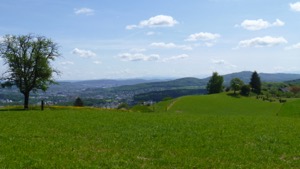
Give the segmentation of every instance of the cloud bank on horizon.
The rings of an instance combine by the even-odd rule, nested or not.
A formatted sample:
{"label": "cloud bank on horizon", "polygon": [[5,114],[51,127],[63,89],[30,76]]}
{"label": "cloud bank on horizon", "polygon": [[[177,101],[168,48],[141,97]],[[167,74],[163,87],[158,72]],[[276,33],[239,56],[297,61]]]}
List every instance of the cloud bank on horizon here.
{"label": "cloud bank on horizon", "polygon": [[[1,36],[8,34],[19,34],[36,33],[51,37],[55,41],[60,44],[63,57],[59,59],[56,65],[63,72],[62,79],[89,79],[112,78],[161,77],[205,76],[216,70],[222,74],[246,70],[256,70],[262,72],[291,72],[300,73],[299,61],[300,37],[298,31],[300,27],[298,20],[300,16],[300,1],[289,2],[265,0],[267,2],[255,1],[247,1],[228,0],[224,1],[208,0],[186,3],[179,0],[162,2],[155,0],[151,3],[143,0],[135,3],[117,2],[112,1],[102,2],[94,0],[86,2],[60,1],[56,0],[52,1],[46,0],[36,4],[37,0],[29,0],[28,4],[20,1],[17,5],[12,2],[3,2],[0,8],[0,15],[5,16],[0,27],[0,41],[2,40]],[[17,11],[26,11],[23,15]]]}

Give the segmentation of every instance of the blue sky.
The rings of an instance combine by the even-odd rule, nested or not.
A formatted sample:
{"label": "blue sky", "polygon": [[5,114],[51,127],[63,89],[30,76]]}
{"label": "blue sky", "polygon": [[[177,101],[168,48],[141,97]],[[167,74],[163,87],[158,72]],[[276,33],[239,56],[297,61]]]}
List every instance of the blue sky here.
{"label": "blue sky", "polygon": [[[10,33],[19,35],[32,33],[50,38],[60,46],[59,50],[62,56],[51,64],[62,72],[58,80],[76,80],[108,78],[112,79],[172,77],[205,77],[211,75],[215,71],[224,74],[246,70],[270,73],[278,72],[291,73],[300,73],[300,21],[300,1],[294,0],[195,0],[188,1],[176,0],[129,0],[125,1],[117,0],[12,0],[6,1],[2,0],[0,4],[0,37]],[[3,72],[5,68],[1,65],[0,72]]]}

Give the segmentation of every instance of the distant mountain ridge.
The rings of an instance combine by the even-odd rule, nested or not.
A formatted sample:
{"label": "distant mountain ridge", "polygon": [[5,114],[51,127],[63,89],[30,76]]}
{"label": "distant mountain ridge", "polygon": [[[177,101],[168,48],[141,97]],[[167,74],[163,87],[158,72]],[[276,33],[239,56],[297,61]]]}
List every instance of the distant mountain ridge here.
{"label": "distant mountain ridge", "polygon": [[[192,77],[184,77],[186,78],[181,78],[173,80],[169,80],[155,79],[151,80],[139,79],[116,80],[112,79],[92,80],[79,81],[73,82],[61,82],[64,87],[69,85],[73,87],[80,88],[112,88],[116,90],[136,90],[148,88],[161,88],[162,90],[167,89],[181,88],[192,87],[202,87],[206,86],[207,82],[209,81],[210,77],[200,79]],[[284,82],[289,81],[296,80],[300,79],[300,74],[276,73],[259,73],[262,82]],[[229,86],[231,79],[235,78],[239,78],[245,82],[249,84],[251,76],[253,72],[249,71],[244,71],[228,74],[222,75],[224,78],[224,85]]]}
{"label": "distant mountain ridge", "polygon": [[[210,78],[210,77],[205,78],[201,79],[192,77],[185,77],[187,78],[182,78],[168,81],[160,82],[142,83],[134,85],[130,85],[116,87],[115,89],[120,90],[138,90],[148,88],[161,88],[162,90],[169,89],[185,88],[192,87],[196,87],[205,88],[205,87],[208,82]],[[262,82],[283,82],[293,80],[300,79],[300,74],[293,74],[277,73],[271,74],[273,73],[259,73]],[[245,82],[243,83],[249,83],[253,72],[249,71],[243,71],[241,72],[234,73],[223,75],[222,75],[224,79],[224,85],[229,87],[231,79],[235,78],[239,78]]]}

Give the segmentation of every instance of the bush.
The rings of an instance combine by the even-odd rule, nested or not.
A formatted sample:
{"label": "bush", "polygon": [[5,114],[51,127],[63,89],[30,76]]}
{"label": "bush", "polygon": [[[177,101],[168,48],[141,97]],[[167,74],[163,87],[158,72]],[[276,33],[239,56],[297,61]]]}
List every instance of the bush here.
{"label": "bush", "polygon": [[240,94],[244,96],[249,96],[251,89],[249,85],[243,85],[241,88],[241,90]]}
{"label": "bush", "polygon": [[74,103],[74,106],[79,107],[83,107],[84,105],[82,100],[78,97],[77,98]]}

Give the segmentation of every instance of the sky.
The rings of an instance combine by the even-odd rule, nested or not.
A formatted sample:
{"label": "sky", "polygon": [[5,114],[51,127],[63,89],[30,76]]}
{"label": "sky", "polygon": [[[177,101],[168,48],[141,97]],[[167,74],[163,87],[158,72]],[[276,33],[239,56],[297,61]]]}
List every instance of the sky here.
{"label": "sky", "polygon": [[[206,77],[215,72],[225,74],[242,71],[254,71],[268,73],[300,73],[300,1],[294,0],[192,0],[186,1],[178,0],[68,0],[0,0],[0,41],[2,36],[9,34],[16,35],[25,35],[30,33],[46,37],[58,44],[61,56],[50,64],[62,73],[56,79],[65,80],[110,79],[155,78]],[[0,60],[0,72],[4,72],[3,60]]]}

